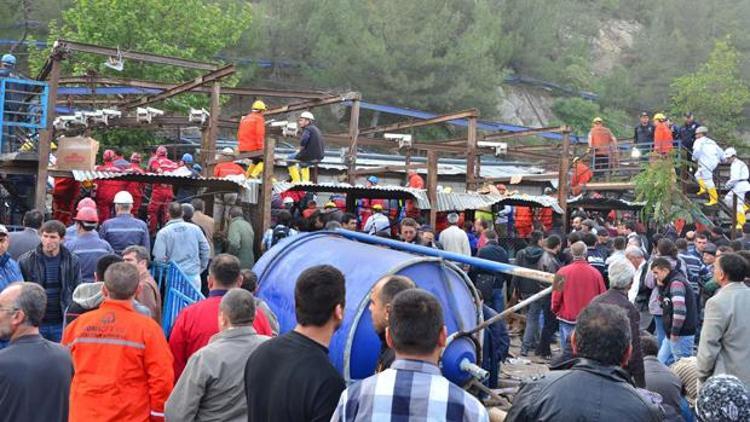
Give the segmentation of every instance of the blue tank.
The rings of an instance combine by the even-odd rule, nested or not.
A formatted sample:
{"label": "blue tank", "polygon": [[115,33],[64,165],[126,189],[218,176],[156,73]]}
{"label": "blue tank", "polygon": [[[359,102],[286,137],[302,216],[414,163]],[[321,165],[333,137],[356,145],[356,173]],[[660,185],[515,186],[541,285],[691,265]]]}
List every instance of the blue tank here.
{"label": "blue tank", "polygon": [[332,232],[316,232],[284,239],[262,256],[254,267],[259,283],[259,297],[265,300],[278,317],[281,334],[292,330],[296,324],[294,305],[294,293],[295,283],[300,273],[311,266],[327,264],[336,267],[346,276],[346,303],[343,324],[333,337],[329,347],[330,360],[348,382],[368,377],[374,373],[380,348],[380,341],[374,330],[368,306],[370,293],[375,283],[383,276],[393,274],[404,275],[414,280],[417,286],[430,292],[437,297],[442,306],[449,337],[441,362],[443,374],[454,383],[464,386],[470,379],[470,375],[459,367],[464,359],[477,364],[477,356],[481,356],[478,341],[470,336],[455,336],[457,332],[472,329],[482,321],[477,293],[465,273],[452,263],[438,258],[420,256],[350,240]]}

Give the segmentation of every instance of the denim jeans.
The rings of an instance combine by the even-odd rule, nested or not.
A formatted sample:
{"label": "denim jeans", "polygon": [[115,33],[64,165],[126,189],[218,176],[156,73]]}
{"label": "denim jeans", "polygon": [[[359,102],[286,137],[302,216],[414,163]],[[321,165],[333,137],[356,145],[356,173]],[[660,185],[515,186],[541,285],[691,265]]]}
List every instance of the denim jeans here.
{"label": "denim jeans", "polygon": [[694,413],[686,399],[683,397],[680,402],[680,408],[681,414],[685,422],[694,422],[695,418],[695,417]]}
{"label": "denim jeans", "polygon": [[491,303],[489,304],[492,309],[499,313],[503,312],[505,308],[505,296],[504,287],[497,289],[493,289],[492,292]]}
{"label": "denim jeans", "polygon": [[655,331],[655,332],[657,339],[657,344],[661,345],[663,341],[666,336],[666,334],[663,323],[663,317],[660,315],[654,315]]}
{"label": "denim jeans", "polygon": [[658,356],[659,361],[668,366],[680,359],[684,357],[689,357],[693,355],[694,338],[693,334],[688,336],[680,336],[675,343],[668,337],[665,338],[661,344]]}
{"label": "denim jeans", "polygon": [[560,344],[561,348],[563,361],[571,359],[573,358],[572,346],[570,342],[570,337],[576,326],[575,324],[570,324],[563,321],[559,321],[560,340]]}
{"label": "denim jeans", "polygon": [[535,352],[536,356],[550,356],[551,354],[550,344],[552,343],[554,336],[558,329],[558,321],[555,315],[551,310],[551,297],[547,296],[546,298],[538,300],[542,304],[544,320],[543,327],[541,331],[541,335]]}
{"label": "denim jeans", "polygon": [[535,301],[528,305],[526,316],[526,325],[522,342],[521,352],[526,353],[531,350],[536,348],[537,342],[539,338],[541,328],[540,325],[540,319],[544,312],[543,304],[539,301]]}
{"label": "denim jeans", "polygon": [[61,340],[63,330],[62,323],[58,324],[42,324],[40,327],[40,334],[46,339],[50,341],[59,343]]}

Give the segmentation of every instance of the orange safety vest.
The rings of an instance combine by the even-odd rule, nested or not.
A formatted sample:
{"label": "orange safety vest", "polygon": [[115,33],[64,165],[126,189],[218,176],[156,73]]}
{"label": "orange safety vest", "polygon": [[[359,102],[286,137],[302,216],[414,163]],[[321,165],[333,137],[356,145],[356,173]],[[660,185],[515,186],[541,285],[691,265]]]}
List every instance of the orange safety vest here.
{"label": "orange safety vest", "polygon": [[217,164],[214,168],[214,177],[224,177],[230,175],[244,175],[245,171],[237,164],[233,162],[222,162]]}
{"label": "orange safety vest", "polygon": [[671,131],[665,122],[657,122],[654,134],[654,151],[661,154],[668,154],[672,150],[673,146],[673,139]]}
{"label": "orange safety vest", "polygon": [[592,179],[593,175],[589,167],[580,161],[577,161],[573,168],[573,174],[571,180],[571,193],[576,196],[581,193],[584,186]]}
{"label": "orange safety vest", "polygon": [[257,112],[252,112],[243,117],[240,123],[237,135],[238,140],[239,152],[245,152],[262,151],[264,147],[265,129],[265,120],[261,113]]}
{"label": "orange safety vest", "polygon": [[607,128],[603,126],[596,126],[591,129],[590,133],[591,143],[591,147],[596,155],[602,156],[610,154],[610,150],[612,146],[612,141],[613,135],[611,131]]}

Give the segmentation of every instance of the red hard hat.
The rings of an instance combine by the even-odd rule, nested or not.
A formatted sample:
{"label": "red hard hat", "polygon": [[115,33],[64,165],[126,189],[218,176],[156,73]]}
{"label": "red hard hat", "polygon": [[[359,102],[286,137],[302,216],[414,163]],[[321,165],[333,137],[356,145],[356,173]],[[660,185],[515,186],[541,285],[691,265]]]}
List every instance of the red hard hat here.
{"label": "red hard hat", "polygon": [[78,204],[77,207],[77,211],[79,211],[83,208],[91,208],[96,209],[96,204],[94,200],[88,197],[84,197],[86,198],[81,199]]}
{"label": "red hard hat", "polygon": [[97,210],[93,208],[84,207],[84,208],[79,209],[75,217],[75,220],[85,222],[89,222],[98,223],[99,220]]}
{"label": "red hard hat", "polygon": [[140,154],[136,152],[135,152],[131,154],[130,161],[132,162],[136,162],[140,163],[142,160],[142,158]]}
{"label": "red hard hat", "polygon": [[103,152],[103,161],[108,162],[113,161],[115,157],[115,154],[113,150],[108,149]]}
{"label": "red hard hat", "polygon": [[167,151],[166,147],[162,146],[159,146],[156,150],[156,155],[161,157],[167,155]]}

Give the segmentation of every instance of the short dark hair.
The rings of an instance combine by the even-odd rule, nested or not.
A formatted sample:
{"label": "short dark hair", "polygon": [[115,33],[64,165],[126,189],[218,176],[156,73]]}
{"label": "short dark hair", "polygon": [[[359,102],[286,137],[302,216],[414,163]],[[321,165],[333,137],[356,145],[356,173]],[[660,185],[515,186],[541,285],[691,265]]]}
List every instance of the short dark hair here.
{"label": "short dark hair", "polygon": [[205,203],[202,199],[198,198],[196,198],[191,201],[191,204],[196,212],[198,211],[203,212],[205,208]]}
{"label": "short dark hair", "polygon": [[744,257],[736,253],[724,253],[718,257],[716,264],[726,275],[731,282],[742,282],[747,275],[748,263]]}
{"label": "short dark hair", "polygon": [[674,243],[670,239],[666,238],[663,238],[658,241],[657,246],[658,251],[660,256],[665,257],[667,256],[672,257],[677,257],[678,251]]}
{"label": "short dark hair", "polygon": [[242,288],[254,294],[257,289],[258,285],[257,287],[258,279],[256,273],[249,269],[241,270],[242,281],[241,288]]}
{"label": "short dark hair", "polygon": [[171,219],[175,219],[180,218],[182,217],[183,213],[182,205],[180,203],[176,202],[171,202],[168,206],[168,213]]}
{"label": "short dark hair", "polygon": [[631,221],[629,221],[624,224],[625,228],[633,232],[636,232],[636,226],[635,222]]}
{"label": "short dark hair", "polygon": [[104,281],[106,272],[109,267],[113,264],[123,262],[123,260],[121,256],[113,254],[108,254],[110,255],[105,255],[99,258],[96,264],[95,274],[98,281]]}
{"label": "short dark hair", "polygon": [[581,234],[578,232],[571,232],[567,237],[568,245],[571,245],[577,242],[582,240],[581,238]]}
{"label": "short dark hair", "polygon": [[290,226],[292,221],[292,217],[291,213],[287,210],[283,209],[285,210],[280,210],[276,215],[276,224],[278,225],[280,224],[284,226],[289,227]]}
{"label": "short dark hair", "polygon": [[544,235],[541,231],[537,230],[535,230],[531,232],[529,239],[529,244],[533,245],[537,245],[544,237]]}
{"label": "short dark hair", "polygon": [[243,325],[247,326],[252,324],[255,318],[256,309],[254,297],[249,291],[241,288],[231,288],[222,298],[219,307],[221,312],[228,318],[230,323],[234,326],[238,326]]}
{"label": "short dark hair", "polygon": [[688,242],[686,239],[680,238],[681,239],[676,239],[674,243],[676,248],[681,251],[684,250],[686,250],[688,247]]}
{"label": "short dark hair", "polygon": [[386,279],[383,284],[379,293],[380,300],[385,304],[390,304],[396,295],[401,292],[412,288],[416,288],[416,285],[413,280],[408,277],[399,275],[389,275],[382,278]]}
{"label": "short dark hair", "polygon": [[554,249],[559,246],[561,245],[561,240],[559,236],[555,235],[551,235],[545,239],[545,246],[549,249]]}
{"label": "short dark hair", "polygon": [[345,279],[343,274],[336,268],[330,265],[318,265],[306,269],[298,277],[295,287],[295,311],[297,322],[303,326],[323,326],[330,320],[336,306],[345,304]]}
{"label": "short dark hair", "polygon": [[342,216],[341,220],[342,224],[346,224],[350,221],[352,220],[356,220],[357,218],[354,214],[350,213],[344,213]]}
{"label": "short dark hair", "polygon": [[406,217],[401,221],[400,226],[403,227],[405,226],[410,227],[414,227],[412,228],[418,229],[419,225],[418,225],[417,221],[412,218],[408,217]]}
{"label": "short dark hair", "polygon": [[702,239],[707,240],[708,238],[708,236],[704,233],[706,232],[697,232],[695,236],[696,239]]}
{"label": "short dark hair", "polygon": [[240,217],[244,217],[244,213],[241,207],[237,206],[232,206],[229,211],[229,217],[232,218]]}
{"label": "short dark hair", "polygon": [[481,225],[484,230],[489,229],[490,225],[489,221],[480,218],[479,220]]}
{"label": "short dark hair", "polygon": [[663,257],[656,257],[652,262],[650,268],[652,269],[656,268],[665,269],[669,271],[673,270],[672,269],[672,265],[669,260]]}
{"label": "short dark hair", "polygon": [[730,247],[736,252],[743,250],[743,245],[741,241],[737,239],[729,242],[729,247]]}
{"label": "short dark hair", "polygon": [[214,257],[211,263],[209,271],[210,276],[222,287],[232,287],[237,281],[240,276],[240,262],[237,257],[229,254],[219,254]]}
{"label": "short dark hair", "polygon": [[134,297],[139,285],[139,276],[137,267],[133,264],[122,262],[112,263],[106,271],[104,275],[104,282],[109,294],[110,298],[116,300],[126,300]]}
{"label": "short dark hair", "polygon": [[130,254],[135,254],[137,261],[145,261],[148,265],[150,262],[150,256],[149,252],[145,247],[138,245],[132,245],[125,248],[122,252],[122,256]]}
{"label": "short dark hair", "polygon": [[391,304],[391,310],[389,316],[388,326],[394,350],[401,353],[423,355],[433,352],[438,345],[438,340],[444,324],[442,308],[437,299],[427,291],[420,289],[409,289],[396,295]]}
{"label": "short dark hair", "polygon": [[613,241],[613,245],[615,250],[625,250],[627,246],[627,240],[625,237],[621,236],[616,236]]}
{"label": "short dark hair", "polygon": [[182,203],[181,205],[182,209],[182,215],[184,220],[187,221],[192,221],[192,218],[194,214],[194,209],[191,204],[186,203]]}
{"label": "short dark hair", "polygon": [[489,230],[485,232],[485,236],[488,241],[497,240],[498,238],[498,233],[493,230]]}
{"label": "short dark hair", "polygon": [[582,241],[586,244],[587,247],[592,247],[597,245],[598,239],[596,235],[591,232],[586,232],[588,233],[584,233],[582,237]]}
{"label": "short dark hair", "polygon": [[6,288],[13,286],[20,286],[19,294],[14,303],[14,307],[18,310],[23,311],[26,318],[24,322],[28,325],[35,327],[40,326],[46,311],[47,297],[45,290],[41,285],[31,282],[16,282],[9,284]]}
{"label": "short dark hair", "polygon": [[732,253],[736,251],[731,247],[727,245],[722,245],[717,248],[717,251],[719,251],[723,254],[730,253]]}
{"label": "short dark hair", "polygon": [[23,217],[22,223],[24,227],[32,228],[38,230],[42,225],[44,219],[44,215],[38,209],[33,209],[26,212]]}
{"label": "short dark hair", "polygon": [[652,335],[647,332],[642,332],[640,336],[640,340],[642,352],[643,356],[658,356],[659,346],[656,337]]}
{"label": "short dark hair", "polygon": [[40,229],[41,233],[48,233],[50,234],[57,233],[62,239],[65,235],[66,228],[63,223],[57,220],[49,220],[42,225]]}
{"label": "short dark hair", "polygon": [[595,303],[589,304],[578,316],[575,329],[575,342],[576,356],[594,360],[605,365],[620,365],[631,341],[631,336],[629,320],[624,310],[614,305]]}

